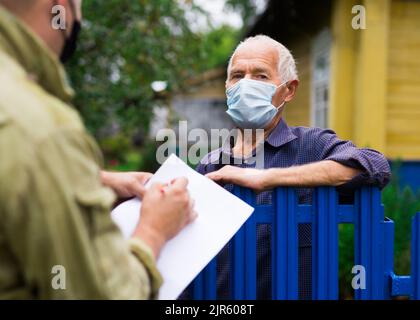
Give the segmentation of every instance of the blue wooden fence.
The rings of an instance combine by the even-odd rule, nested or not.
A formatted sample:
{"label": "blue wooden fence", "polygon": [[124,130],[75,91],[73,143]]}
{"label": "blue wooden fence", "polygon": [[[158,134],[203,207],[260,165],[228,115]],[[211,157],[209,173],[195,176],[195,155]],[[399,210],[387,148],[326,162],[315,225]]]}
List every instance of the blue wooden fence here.
{"label": "blue wooden fence", "polygon": [[[235,186],[234,193],[255,208],[253,215],[237,233],[231,241],[230,268],[231,272],[230,299],[256,299],[257,264],[256,259],[256,228],[258,224],[270,224],[272,237],[271,245],[272,255],[272,299],[298,299],[298,223],[312,223],[312,299],[338,299],[338,244],[339,224],[354,224],[354,265],[364,266],[366,288],[354,290],[354,299],[388,299],[398,296],[408,296],[414,299],[420,299],[420,212],[413,218],[412,229],[411,260],[411,275],[399,276],[393,273],[394,237],[394,222],[384,216],[384,210],[381,200],[381,192],[376,188],[366,187],[356,191],[353,204],[339,204],[338,196],[334,187],[321,187],[314,189],[312,205],[298,204],[296,190],[292,188],[278,188],[274,190],[272,205],[256,205],[255,195],[253,191]],[[217,273],[215,257],[193,282],[193,299],[217,299],[216,284]]]}

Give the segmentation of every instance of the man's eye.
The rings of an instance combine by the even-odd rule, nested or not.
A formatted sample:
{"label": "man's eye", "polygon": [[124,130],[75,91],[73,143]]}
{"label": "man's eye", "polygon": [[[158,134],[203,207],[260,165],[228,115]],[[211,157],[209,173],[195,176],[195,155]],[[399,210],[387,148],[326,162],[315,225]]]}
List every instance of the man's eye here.
{"label": "man's eye", "polygon": [[268,78],[266,75],[260,74],[261,75],[257,75],[257,77],[258,79],[267,80]]}
{"label": "man's eye", "polygon": [[234,74],[234,76],[233,74],[231,78],[233,79],[237,79],[242,78],[242,75],[238,74]]}

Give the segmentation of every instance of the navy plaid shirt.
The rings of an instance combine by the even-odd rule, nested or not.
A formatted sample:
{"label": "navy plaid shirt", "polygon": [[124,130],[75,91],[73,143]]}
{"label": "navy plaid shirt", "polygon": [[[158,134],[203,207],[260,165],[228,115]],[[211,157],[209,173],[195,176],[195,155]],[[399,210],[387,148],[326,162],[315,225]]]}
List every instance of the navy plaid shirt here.
{"label": "navy plaid shirt", "polygon": [[[365,148],[357,148],[352,142],[339,139],[332,130],[316,128],[300,127],[288,127],[283,118],[264,143],[264,168],[282,168],[302,165],[324,160],[332,160],[349,167],[360,169],[361,173],[344,185],[337,188],[340,195],[350,195],[354,189],[364,185],[374,185],[382,188],[389,182],[390,174],[390,168],[387,160],[382,154],[374,150]],[[259,225],[257,231],[257,299],[271,299],[271,231],[269,225]],[[311,299],[311,224],[299,224],[299,299]],[[218,288],[217,293],[219,299],[228,298],[230,290],[229,263],[229,244],[218,254]],[[197,171],[204,174],[223,168],[221,157],[229,156],[232,160],[230,164],[235,165],[231,153],[231,146],[227,145],[210,153],[203,158],[198,166]],[[299,203],[310,203],[312,199],[312,190],[303,188],[298,190]],[[271,192],[267,191],[259,194],[256,199],[258,204],[271,204]],[[225,185],[226,190],[232,191],[232,185]],[[249,165],[241,163],[240,167],[249,167]]]}

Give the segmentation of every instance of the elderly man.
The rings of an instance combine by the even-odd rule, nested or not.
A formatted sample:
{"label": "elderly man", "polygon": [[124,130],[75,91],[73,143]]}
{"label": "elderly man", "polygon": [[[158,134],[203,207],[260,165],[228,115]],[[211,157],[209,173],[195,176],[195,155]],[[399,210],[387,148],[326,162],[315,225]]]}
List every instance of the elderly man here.
{"label": "elderly man", "polygon": [[[285,46],[266,36],[256,36],[245,40],[236,48],[229,63],[226,90],[228,108],[227,112],[239,129],[264,129],[264,136],[253,135],[253,139],[244,139],[240,133],[234,144],[228,144],[204,157],[199,165],[197,170],[217,182],[225,184],[227,189],[231,189],[234,184],[262,191],[281,186],[306,187],[325,186],[337,186],[341,194],[362,185],[375,185],[383,188],[389,180],[390,170],[387,160],[382,154],[374,150],[356,147],[352,142],[340,140],[332,130],[302,127],[289,127],[283,118],[283,111],[286,104],[294,98],[299,83],[294,58]],[[257,298],[271,298],[270,253],[270,230],[263,225],[257,229],[258,263],[258,286]],[[311,299],[311,225],[299,225],[299,298],[304,299]],[[227,249],[225,248],[219,258],[218,293],[221,298],[225,296],[228,283]],[[247,164],[262,143],[264,147],[264,168],[252,168],[253,164]],[[311,202],[311,190],[302,188],[299,192],[300,202]],[[270,202],[270,192],[260,192],[256,201],[263,203]],[[232,165],[223,164],[222,158],[229,158]]]}
{"label": "elderly man", "polygon": [[[145,299],[155,297],[162,280],[154,263],[164,244],[196,217],[186,188],[187,180],[182,178],[173,182],[171,187],[156,184],[146,193],[142,184],[150,175],[146,173],[113,173],[101,171],[102,157],[96,144],[86,131],[76,111],[71,106],[72,91],[67,83],[64,71],[59,59],[66,61],[74,52],[81,19],[81,0],[0,0],[0,182],[0,299]],[[110,210],[116,195],[120,197],[143,196],[142,219],[131,239],[127,243],[111,220]],[[56,4],[65,9],[66,29],[52,28],[52,9]]]}

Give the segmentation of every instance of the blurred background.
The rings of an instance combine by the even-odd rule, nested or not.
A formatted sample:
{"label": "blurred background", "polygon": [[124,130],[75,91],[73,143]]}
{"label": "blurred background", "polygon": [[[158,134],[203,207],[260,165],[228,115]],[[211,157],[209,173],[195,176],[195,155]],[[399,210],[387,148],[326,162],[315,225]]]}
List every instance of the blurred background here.
{"label": "blurred background", "polygon": [[[411,216],[420,209],[420,59],[420,0],[194,0],[84,0],[84,28],[78,54],[67,69],[77,93],[75,103],[91,133],[97,138],[104,152],[107,168],[114,170],[140,170],[153,171],[159,166],[156,162],[156,132],[162,128],[177,128],[178,120],[188,120],[188,130],[196,128],[212,129],[232,127],[226,115],[225,83],[227,62],[238,42],[251,35],[266,34],[281,42],[291,50],[297,60],[300,84],[295,100],[287,106],[285,116],[289,125],[328,127],[336,131],[341,138],[353,140],[358,146],[374,148],[384,153],[393,165],[393,180],[383,193],[386,214],[396,222],[396,273],[408,274],[410,270],[409,247]],[[351,272],[353,257],[353,230],[350,226],[340,226],[340,293],[342,298],[351,298]],[[362,5],[365,10],[365,29],[355,29],[351,22],[360,11],[352,12],[355,5]]]}

